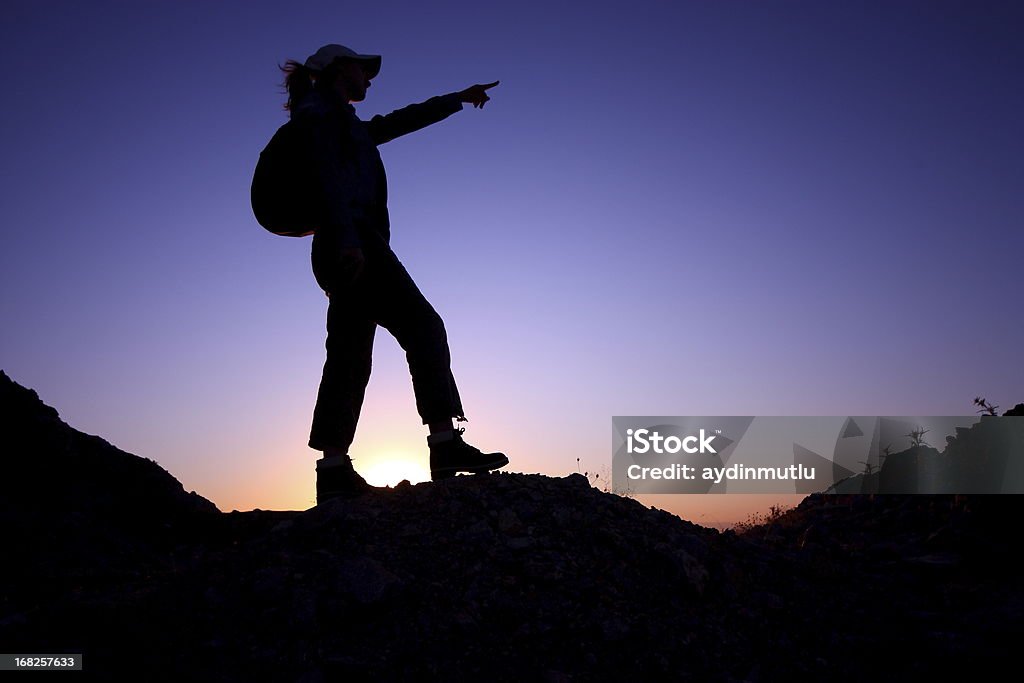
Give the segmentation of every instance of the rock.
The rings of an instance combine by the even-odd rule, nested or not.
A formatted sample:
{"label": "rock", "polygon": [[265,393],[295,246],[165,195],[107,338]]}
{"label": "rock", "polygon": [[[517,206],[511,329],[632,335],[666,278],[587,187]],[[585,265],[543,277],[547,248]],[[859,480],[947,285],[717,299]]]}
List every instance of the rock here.
{"label": "rock", "polygon": [[360,603],[366,605],[376,603],[382,600],[388,592],[400,586],[401,582],[397,577],[378,562],[370,558],[354,558],[342,560],[339,566],[336,580],[342,591],[352,596]]}
{"label": "rock", "polygon": [[[1022,506],[1015,496],[811,496],[764,528],[722,534],[592,487],[584,476],[501,473],[398,486],[299,512],[254,511],[223,514],[155,464],[70,428],[32,392],[0,375],[4,437],[35,449],[5,454],[6,488],[0,511],[9,551],[0,565],[0,640],[10,652],[43,651],[53,643],[75,644],[98,678],[231,681],[397,680],[866,680],[875,676],[878,658],[887,657],[887,677],[909,680],[946,676],[963,663],[1011,664],[1024,619],[1024,594],[1017,579],[1016,521]],[[967,430],[950,447],[961,448],[981,432]]]}

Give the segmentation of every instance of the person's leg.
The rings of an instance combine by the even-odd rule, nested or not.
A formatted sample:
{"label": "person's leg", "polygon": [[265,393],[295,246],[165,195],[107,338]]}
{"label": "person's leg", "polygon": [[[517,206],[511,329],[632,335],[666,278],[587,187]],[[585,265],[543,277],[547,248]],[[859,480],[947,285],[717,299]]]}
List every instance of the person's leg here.
{"label": "person's leg", "polygon": [[504,466],[509,460],[501,453],[483,453],[461,439],[462,429],[454,429],[452,419],[465,420],[464,412],[451,367],[451,361],[446,332],[442,319],[422,294],[396,256],[389,249],[374,255],[378,261],[374,273],[372,313],[379,324],[393,334],[406,354],[412,378],[418,413],[431,432],[428,441],[431,453],[430,464],[433,479],[448,478],[458,472],[484,472]]}
{"label": "person's leg", "polygon": [[353,440],[371,370],[372,350],[376,324],[367,309],[368,291],[343,260],[336,232],[319,231],[314,234],[311,255],[312,269],[317,282],[330,298],[327,320],[326,358],[310,431],[309,447],[323,452],[324,457],[316,462],[316,482],[317,504],[331,498],[358,495],[370,488],[366,481],[356,472],[348,451]]}
{"label": "person's leg", "polygon": [[312,270],[318,284],[329,296],[327,322],[326,357],[310,432],[309,447],[323,451],[327,457],[346,455],[353,438],[371,368],[372,347],[376,325],[366,308],[367,294],[358,282],[353,282],[340,258],[340,249],[334,232],[320,231],[313,236],[311,255]]}
{"label": "person's leg", "polygon": [[372,314],[378,323],[393,335],[405,352],[411,375],[418,413],[425,425],[451,425],[452,418],[465,419],[462,403],[451,368],[451,359],[446,331],[442,319],[422,294],[393,252],[381,250],[374,254]]}
{"label": "person's leg", "polygon": [[327,353],[310,432],[309,447],[322,451],[325,456],[316,462],[316,493],[317,505],[333,498],[355,496],[371,488],[355,470],[348,452],[353,439],[371,369],[372,346],[376,325],[372,320],[367,320],[353,301],[336,295],[329,303],[326,347]]}
{"label": "person's leg", "polygon": [[328,309],[327,325],[326,358],[314,412],[308,446],[329,456],[346,454],[353,440],[371,370],[373,342],[376,328],[375,322],[366,318],[354,297],[339,293],[332,297]]}

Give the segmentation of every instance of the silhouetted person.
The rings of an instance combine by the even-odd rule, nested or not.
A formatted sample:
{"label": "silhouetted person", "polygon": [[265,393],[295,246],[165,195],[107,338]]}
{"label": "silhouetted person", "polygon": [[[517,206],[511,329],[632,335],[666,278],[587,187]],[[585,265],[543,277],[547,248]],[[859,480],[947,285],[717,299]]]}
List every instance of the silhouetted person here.
{"label": "silhouetted person", "polygon": [[[430,469],[433,481],[453,476],[459,472],[482,473],[508,464],[502,453],[484,453],[464,441],[452,420],[466,420],[450,364],[450,355],[443,321],[422,294],[389,246],[390,232],[385,171],[376,146],[442,120],[471,103],[480,109],[490,99],[485,91],[499,83],[479,85],[428,100],[364,122],[357,117],[351,103],[363,101],[372,80],[380,70],[381,56],[358,54],[343,45],[325,45],[302,64],[289,60],[285,66],[292,144],[298,147],[307,171],[301,175],[309,197],[295,215],[281,217],[295,226],[290,234],[313,234],[312,265],[317,284],[328,294],[326,358],[311,427],[309,446],[324,453],[317,463],[317,500],[357,494],[369,486],[354,469],[349,454],[371,368],[372,346],[377,325],[386,328],[406,351],[419,415],[429,428]],[[254,205],[258,186],[254,179]]]}

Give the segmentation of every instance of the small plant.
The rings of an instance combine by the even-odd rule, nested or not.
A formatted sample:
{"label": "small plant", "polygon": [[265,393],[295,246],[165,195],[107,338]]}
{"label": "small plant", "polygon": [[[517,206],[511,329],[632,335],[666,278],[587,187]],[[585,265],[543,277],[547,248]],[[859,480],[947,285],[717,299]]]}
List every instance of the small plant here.
{"label": "small plant", "polygon": [[974,399],[973,404],[981,407],[976,412],[985,414],[991,416],[998,416],[997,410],[999,406],[990,404],[986,400],[985,398],[979,396]]}
{"label": "small plant", "polygon": [[739,534],[747,533],[764,524],[764,516],[758,512],[750,513],[744,521],[738,522],[732,527],[735,532]]}
{"label": "small plant", "polygon": [[774,504],[768,507],[767,513],[754,512],[747,515],[746,520],[736,523],[732,528],[735,533],[741,534],[750,532],[757,528],[769,525],[780,520],[788,509],[778,504]]}
{"label": "small plant", "polygon": [[907,435],[911,440],[911,447],[927,446],[928,444],[924,441],[923,436],[931,430],[925,430],[918,427],[917,429],[913,430]]}
{"label": "small plant", "polygon": [[605,493],[610,493],[628,498],[635,498],[636,492],[627,486],[626,490],[618,491],[614,490],[612,478],[609,466],[603,466],[600,473],[596,472],[592,474],[587,470],[582,470],[581,459],[577,456],[577,473],[581,474],[586,477],[592,486]]}

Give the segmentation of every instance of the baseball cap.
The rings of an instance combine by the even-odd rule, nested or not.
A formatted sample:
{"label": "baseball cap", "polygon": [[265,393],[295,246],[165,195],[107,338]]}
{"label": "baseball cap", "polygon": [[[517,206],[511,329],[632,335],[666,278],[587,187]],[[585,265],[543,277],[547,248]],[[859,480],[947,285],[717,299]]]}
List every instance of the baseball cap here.
{"label": "baseball cap", "polygon": [[304,66],[316,72],[321,71],[337,59],[346,58],[363,62],[368,71],[369,77],[373,78],[379,73],[381,66],[381,56],[360,54],[345,46],[337,44],[327,44],[320,48],[306,60]]}

